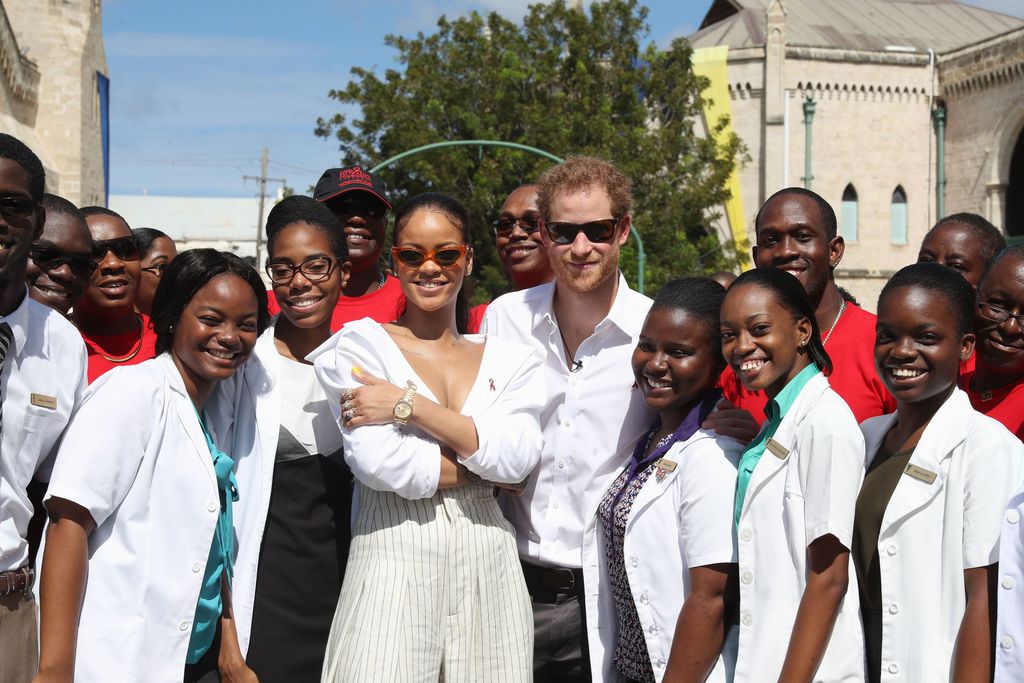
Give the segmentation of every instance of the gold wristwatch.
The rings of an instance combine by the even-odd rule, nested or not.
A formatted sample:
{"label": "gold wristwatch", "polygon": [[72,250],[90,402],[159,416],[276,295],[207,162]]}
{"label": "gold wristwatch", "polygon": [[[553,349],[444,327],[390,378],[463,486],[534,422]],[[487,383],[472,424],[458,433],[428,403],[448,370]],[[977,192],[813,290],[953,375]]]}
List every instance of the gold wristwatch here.
{"label": "gold wristwatch", "polygon": [[413,398],[417,389],[416,385],[411,381],[407,381],[406,388],[402,396],[395,405],[393,411],[394,422],[401,427],[407,425],[413,413]]}

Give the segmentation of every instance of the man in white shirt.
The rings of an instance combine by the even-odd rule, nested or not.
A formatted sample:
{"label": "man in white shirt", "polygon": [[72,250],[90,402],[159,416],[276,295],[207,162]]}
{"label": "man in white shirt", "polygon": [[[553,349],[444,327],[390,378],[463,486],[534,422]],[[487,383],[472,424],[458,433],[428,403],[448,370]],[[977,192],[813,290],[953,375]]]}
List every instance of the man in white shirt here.
{"label": "man in white shirt", "polygon": [[51,456],[86,384],[86,357],[84,345],[76,329],[57,312],[29,298],[24,278],[30,246],[39,234],[45,218],[41,204],[45,180],[43,166],[33,152],[16,138],[0,133],[0,355],[3,359],[0,369],[0,681],[7,683],[29,683],[35,674],[37,665],[36,607],[30,591],[35,577],[29,563],[27,529],[33,510],[26,488],[34,476],[45,481],[52,466]]}
{"label": "man in white shirt", "polygon": [[516,529],[519,554],[533,603],[535,628],[534,671],[536,680],[590,681],[583,609],[582,552],[584,530],[613,474],[627,460],[636,441],[654,420],[635,384],[629,359],[652,300],[630,289],[618,269],[620,248],[630,237],[631,182],[609,162],[591,157],[573,157],[546,172],[539,181],[538,204],[544,222],[541,232],[556,281],[499,297],[486,311],[482,332],[532,345],[544,360],[547,400],[541,419],[544,441],[541,461],[521,495],[503,495],[503,507]]}

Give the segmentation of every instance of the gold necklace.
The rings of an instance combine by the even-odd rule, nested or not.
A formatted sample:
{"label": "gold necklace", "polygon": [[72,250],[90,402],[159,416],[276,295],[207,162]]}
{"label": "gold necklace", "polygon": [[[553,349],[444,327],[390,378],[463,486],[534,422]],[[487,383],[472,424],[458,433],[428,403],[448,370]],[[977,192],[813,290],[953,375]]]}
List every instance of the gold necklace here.
{"label": "gold necklace", "polygon": [[127,355],[119,357],[108,356],[96,345],[97,354],[109,362],[116,363],[121,363],[129,361],[136,357],[141,350],[144,333],[144,326],[142,318],[136,313],[134,314],[139,326],[139,338]]}

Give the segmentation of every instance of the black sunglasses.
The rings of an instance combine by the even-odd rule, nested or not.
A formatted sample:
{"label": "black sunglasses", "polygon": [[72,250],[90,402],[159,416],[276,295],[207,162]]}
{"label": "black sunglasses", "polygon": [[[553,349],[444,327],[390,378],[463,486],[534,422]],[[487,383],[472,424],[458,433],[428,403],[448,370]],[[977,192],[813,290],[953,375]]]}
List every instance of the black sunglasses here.
{"label": "black sunglasses", "polygon": [[609,243],[614,237],[621,218],[609,218],[580,224],[563,222],[552,222],[544,224],[546,231],[551,242],[558,245],[565,245],[573,243],[580,232],[584,233],[588,241],[592,243]]}
{"label": "black sunglasses", "polygon": [[0,214],[5,220],[20,219],[24,219],[30,216],[38,205],[31,198],[19,195],[9,195],[0,197]]}
{"label": "black sunglasses", "polygon": [[512,233],[517,225],[525,234],[532,234],[540,229],[541,221],[539,217],[533,216],[525,216],[517,218],[503,217],[492,222],[492,227],[497,235],[504,237]]}
{"label": "black sunglasses", "polygon": [[68,252],[46,245],[33,245],[30,250],[30,255],[34,263],[42,270],[47,271],[59,268],[67,264],[77,277],[84,278],[90,277],[97,267],[97,262],[90,256]]}
{"label": "black sunglasses", "polygon": [[388,208],[383,202],[370,195],[348,193],[327,201],[328,208],[337,216],[359,216],[378,219],[386,215]]}
{"label": "black sunglasses", "polygon": [[140,256],[138,245],[134,237],[130,236],[107,240],[98,240],[94,242],[93,253],[94,258],[100,261],[105,257],[108,252],[112,252],[120,261],[132,261],[139,260]]}

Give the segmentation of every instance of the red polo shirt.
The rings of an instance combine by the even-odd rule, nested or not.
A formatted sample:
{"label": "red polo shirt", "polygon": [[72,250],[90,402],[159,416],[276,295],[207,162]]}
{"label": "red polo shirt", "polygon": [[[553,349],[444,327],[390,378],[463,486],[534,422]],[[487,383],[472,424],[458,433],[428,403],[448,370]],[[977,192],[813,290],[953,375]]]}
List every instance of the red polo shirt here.
{"label": "red polo shirt", "polygon": [[[399,282],[396,278],[389,275],[380,289],[365,295],[357,297],[340,296],[332,315],[331,324],[331,332],[337,332],[345,324],[368,316],[380,324],[396,321],[405,311],[406,301]],[[268,290],[268,309],[271,315],[279,314],[280,309],[273,290]]]}
{"label": "red polo shirt", "polygon": [[998,421],[1024,442],[1024,382],[1008,385],[989,392],[975,392],[972,387],[975,372],[961,374],[961,387],[969,396],[972,406],[978,411]]}
{"label": "red polo shirt", "polygon": [[[884,386],[875,369],[873,354],[876,316],[848,302],[824,348],[833,362],[833,372],[828,377],[830,386],[847,402],[859,423],[871,417],[894,412],[896,408],[895,400]],[[733,373],[731,368],[727,367],[720,380],[724,396],[734,404],[748,411],[759,421],[763,420],[767,398],[763,392],[754,392],[747,390]]]}

